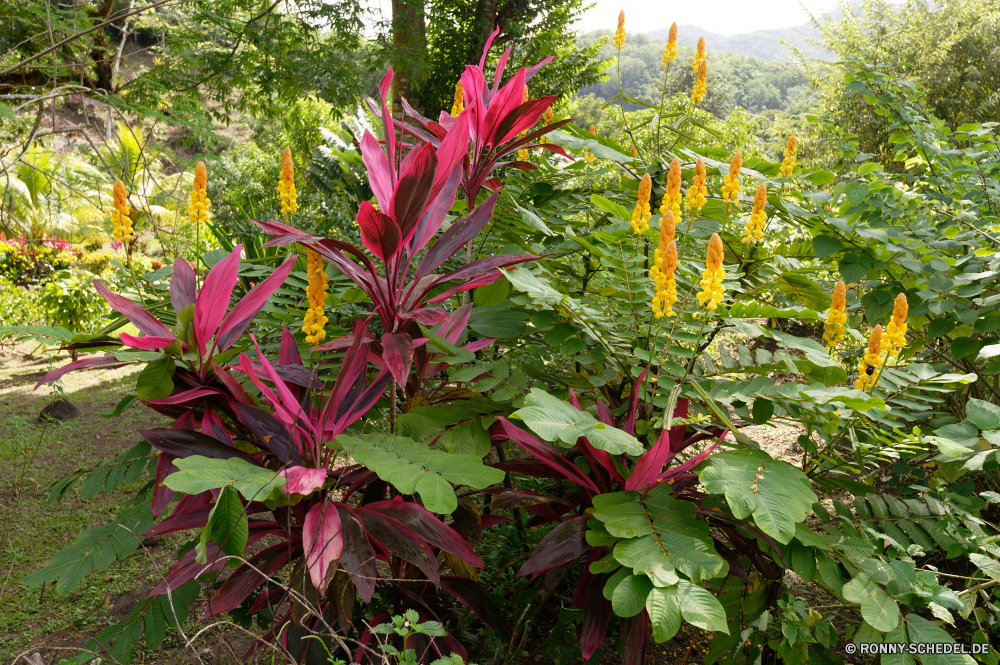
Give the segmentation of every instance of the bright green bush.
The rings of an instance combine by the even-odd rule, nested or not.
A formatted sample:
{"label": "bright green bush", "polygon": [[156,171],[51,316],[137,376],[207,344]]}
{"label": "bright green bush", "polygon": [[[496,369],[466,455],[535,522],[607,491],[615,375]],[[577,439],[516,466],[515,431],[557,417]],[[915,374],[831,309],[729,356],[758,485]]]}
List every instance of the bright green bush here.
{"label": "bright green bush", "polygon": [[58,326],[77,332],[92,332],[102,327],[102,315],[107,312],[107,306],[103,298],[93,289],[93,276],[86,272],[72,269],[58,272],[53,275],[53,280],[46,283],[42,289],[39,298],[39,305],[43,308],[47,325]]}
{"label": "bright green bush", "polygon": [[45,312],[39,301],[37,290],[24,288],[14,284],[6,277],[0,274],[0,326],[31,326],[43,324],[45,318]]}

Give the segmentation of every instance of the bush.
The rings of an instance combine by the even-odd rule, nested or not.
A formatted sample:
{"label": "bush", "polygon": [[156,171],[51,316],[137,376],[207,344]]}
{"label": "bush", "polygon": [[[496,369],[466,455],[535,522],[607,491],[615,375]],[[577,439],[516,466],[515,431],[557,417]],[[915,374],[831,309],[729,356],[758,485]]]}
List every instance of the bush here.
{"label": "bush", "polygon": [[47,325],[58,326],[77,332],[92,332],[102,327],[104,323],[102,317],[108,310],[105,301],[94,289],[92,276],[88,272],[72,269],[55,273],[52,280],[44,284],[38,299],[39,305],[43,308]]}
{"label": "bush", "polygon": [[28,289],[14,284],[6,277],[0,274],[0,327],[7,326],[34,326],[43,324],[45,320],[45,312],[39,301],[39,295],[37,289]]}
{"label": "bush", "polygon": [[73,265],[77,259],[79,253],[75,250],[55,248],[41,244],[27,243],[19,245],[0,242],[0,272],[13,283],[23,286],[41,283],[55,271],[65,269]]}

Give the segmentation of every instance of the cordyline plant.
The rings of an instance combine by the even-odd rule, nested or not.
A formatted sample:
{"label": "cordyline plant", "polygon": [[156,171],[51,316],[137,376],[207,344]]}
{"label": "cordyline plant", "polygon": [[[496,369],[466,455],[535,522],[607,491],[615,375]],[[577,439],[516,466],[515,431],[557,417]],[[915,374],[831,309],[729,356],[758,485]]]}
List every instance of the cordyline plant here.
{"label": "cordyline plant", "polygon": [[[670,424],[688,417],[688,400],[672,393],[664,428],[648,452],[634,436],[642,373],[620,421],[599,397],[596,401],[597,420],[584,410],[571,389],[571,405],[541,390],[532,390],[525,399],[526,406],[512,414],[544,438],[576,448],[584,463],[579,466],[504,417],[491,428],[492,439],[516,443],[529,457],[501,462],[496,467],[532,477],[557,479],[574,487],[563,497],[500,488],[483,490],[494,495],[493,509],[521,508],[532,514],[528,527],[559,522],[539,543],[517,574],[537,576],[585,561],[572,601],[584,614],[578,630],[583,659],[588,660],[607,639],[612,616],[619,616],[622,663],[642,664],[650,630],[658,643],[675,636],[683,619],[705,630],[728,632],[726,611],[705,583],[713,579],[721,589],[730,578],[749,584],[754,569],[758,580],[780,581],[787,566],[778,543],[787,543],[816,498],[800,470],[761,454],[715,452],[729,430],[713,426],[690,432],[687,424]],[[726,482],[738,507],[728,510],[718,500]],[[715,438],[710,446],[685,458],[682,454],[693,444]],[[760,515],[773,511],[784,513],[770,524]],[[694,488],[701,483],[710,493]]]}
{"label": "cordyline plant", "polygon": [[[496,192],[449,226],[429,249],[425,249],[440,229],[455,200],[470,142],[474,147],[483,136],[483,119],[471,108],[459,113],[442,139],[417,146],[397,140],[396,127],[389,113],[387,97],[392,81],[392,70],[380,81],[381,113],[385,138],[382,143],[368,131],[361,140],[361,151],[378,207],[363,201],[356,218],[363,244],[377,262],[358,247],[342,241],[310,235],[273,220],[256,223],[273,237],[267,246],[298,243],[317,252],[351,280],[370,297],[384,332],[372,351],[385,363],[397,383],[408,388],[408,395],[419,394],[419,381],[407,384],[415,352],[425,340],[420,327],[451,321],[451,316],[440,304],[458,293],[493,283],[502,276],[498,269],[539,258],[531,254],[500,255],[479,259],[443,274],[434,272],[471,240],[491,221],[497,197]],[[536,123],[539,114],[498,106],[504,113],[499,127],[493,127],[490,137],[503,130],[502,137]],[[315,348],[320,352],[340,348],[352,342],[350,335]],[[417,362],[425,368],[432,361],[421,353]],[[518,95],[523,94],[523,70],[513,83],[521,82]],[[489,113],[491,127],[499,122]]]}
{"label": "cordyline plant", "polygon": [[[385,366],[369,381],[369,342],[360,320],[330,386],[304,366],[293,335],[284,328],[276,364],[270,361],[250,334],[256,358],[241,353],[236,363],[223,367],[212,360],[237,340],[295,263],[290,259],[225,313],[236,281],[240,247],[210,271],[199,293],[191,267],[178,260],[171,283],[171,298],[179,323],[172,332],[142,307],[97,285],[109,304],[136,325],[145,336],[120,335],[123,345],[143,351],[163,349],[164,357],[150,363],[171,384],[166,397],[143,400],[148,406],[175,419],[174,427],[140,431],[144,439],[159,451],[153,488],[142,535],[151,536],[192,529],[199,532],[149,597],[172,593],[227,566],[236,569],[214,592],[205,610],[206,616],[235,612],[243,617],[262,614],[276,619],[263,639],[276,639],[300,661],[322,645],[301,638],[307,633],[348,635],[355,623],[355,597],[370,603],[378,585],[396,586],[397,610],[415,609],[422,620],[455,621],[451,600],[457,596],[490,626],[509,636],[511,628],[482,588],[471,579],[441,575],[436,552],[445,553],[463,573],[483,565],[463,535],[425,506],[447,514],[457,509],[452,482],[479,489],[499,481],[503,473],[484,466],[480,458],[434,451],[406,439],[365,441],[341,435],[380,400],[391,377]],[[380,466],[388,458],[407,468],[409,487],[393,476],[399,495],[387,501],[387,484],[362,464],[335,466],[334,457],[343,449],[386,475]],[[427,656],[467,655],[458,633],[424,638]],[[46,376],[41,383],[55,380],[70,370],[107,363],[107,357],[72,363]],[[57,561],[33,577],[43,581],[67,574],[65,565]],[[244,558],[246,549],[267,536],[281,541]],[[285,585],[276,584],[271,576],[290,563],[294,567]],[[153,527],[147,523],[168,509],[179,493],[171,514]],[[251,397],[239,379],[246,376],[260,396]],[[392,572],[384,577],[375,565],[382,559]],[[467,309],[441,327],[467,320]],[[499,521],[479,520],[475,531]],[[368,631],[359,640],[362,650],[371,637]],[[358,493],[362,500],[347,504]],[[422,506],[411,494],[420,493]]]}

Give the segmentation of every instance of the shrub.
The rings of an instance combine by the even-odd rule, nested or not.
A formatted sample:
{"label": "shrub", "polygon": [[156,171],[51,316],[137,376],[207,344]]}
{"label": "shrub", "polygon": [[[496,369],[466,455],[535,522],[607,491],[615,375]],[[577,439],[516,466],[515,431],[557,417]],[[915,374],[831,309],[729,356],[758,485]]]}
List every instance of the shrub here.
{"label": "shrub", "polygon": [[[41,325],[45,320],[45,312],[39,301],[37,290],[16,286],[6,277],[0,274],[0,326],[32,326]],[[4,245],[0,244],[0,249]]]}
{"label": "shrub", "polygon": [[102,316],[107,310],[103,299],[94,291],[91,274],[81,271],[73,269],[54,273],[49,281],[45,283],[38,298],[38,303],[44,310],[46,323],[52,326],[57,326],[78,332],[91,332],[103,326]]}

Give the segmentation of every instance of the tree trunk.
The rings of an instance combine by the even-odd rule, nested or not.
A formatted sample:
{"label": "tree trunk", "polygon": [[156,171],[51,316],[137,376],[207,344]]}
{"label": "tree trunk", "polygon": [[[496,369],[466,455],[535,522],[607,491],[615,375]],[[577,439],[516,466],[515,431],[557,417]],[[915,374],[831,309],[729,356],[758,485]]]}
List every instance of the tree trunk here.
{"label": "tree trunk", "polygon": [[417,110],[422,112],[423,108],[419,101],[420,90],[427,77],[427,45],[424,0],[392,0],[393,64],[394,71],[393,114],[398,117],[402,115],[402,108],[399,99],[404,98]]}

